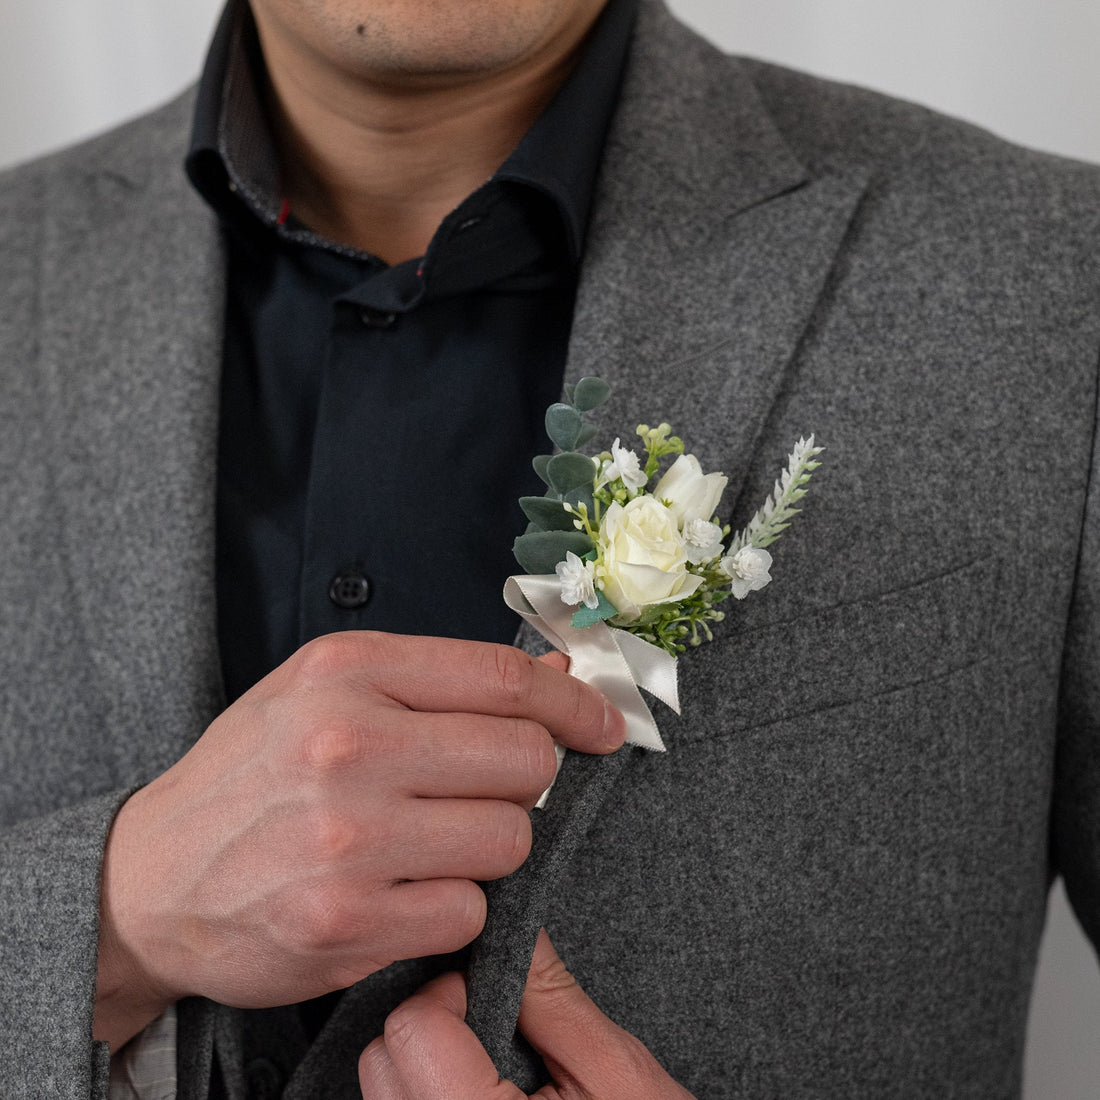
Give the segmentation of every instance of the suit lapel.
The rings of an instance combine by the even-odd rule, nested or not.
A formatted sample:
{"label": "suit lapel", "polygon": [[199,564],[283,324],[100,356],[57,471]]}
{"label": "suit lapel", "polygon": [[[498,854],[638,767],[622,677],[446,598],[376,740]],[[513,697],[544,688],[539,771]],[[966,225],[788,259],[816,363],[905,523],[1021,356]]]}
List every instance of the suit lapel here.
{"label": "suit lapel", "polygon": [[119,730],[114,762],[120,783],[146,779],[176,760],[216,711],[220,689],[214,615],[214,476],[223,301],[223,268],[217,225],[187,183],[182,167],[190,105],[185,99],[164,112],[131,150],[114,146],[111,162],[92,167],[84,178],[60,180],[44,204],[41,349],[43,388],[56,442],[52,472],[61,533],[72,575],[72,606],[90,642],[91,657]]}
{"label": "suit lapel", "polygon": [[[791,360],[811,320],[865,186],[862,178],[811,175],[790,151],[746,73],[736,62],[714,64],[714,50],[681,27],[659,5],[644,2],[618,111],[607,146],[589,232],[566,373],[568,380],[598,374],[613,386],[613,399],[595,413],[598,446],[607,447],[616,435],[628,443],[637,424],[668,420],[706,469],[721,469],[730,477],[724,508],[731,511]],[[471,958],[468,1018],[503,1074],[534,1088],[531,1054],[514,1037],[514,1026],[534,939],[563,871],[636,749],[608,758],[567,759],[544,818],[536,819],[534,848],[528,863],[515,875],[489,887],[490,916]],[[531,648],[536,639],[521,630],[520,643]],[[780,441],[778,466],[790,441]]]}
{"label": "suit lapel", "polygon": [[809,323],[864,188],[863,178],[813,175],[797,160],[765,108],[747,72],[733,60],[715,63],[716,51],[672,20],[661,6],[643,2],[635,44],[599,182],[575,316],[567,378],[597,373],[613,386],[614,398],[598,411],[602,445],[617,435],[629,437],[638,423],[670,422],[707,469],[722,469],[731,479],[723,505],[729,510],[737,497],[764,422],[783,382],[786,367]]}

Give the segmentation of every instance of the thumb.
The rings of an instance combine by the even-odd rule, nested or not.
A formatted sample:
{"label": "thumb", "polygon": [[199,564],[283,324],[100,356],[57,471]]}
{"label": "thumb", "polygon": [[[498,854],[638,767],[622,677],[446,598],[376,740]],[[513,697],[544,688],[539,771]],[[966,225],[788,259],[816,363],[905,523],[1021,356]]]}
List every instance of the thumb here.
{"label": "thumb", "polygon": [[536,1100],[558,1100],[562,1097],[597,1100],[691,1100],[690,1094],[671,1080],[642,1042],[604,1015],[573,978],[556,953],[545,930],[540,930],[518,1020],[520,1031],[542,1057],[555,1083],[535,1094]]}
{"label": "thumb", "polygon": [[551,650],[539,658],[540,661],[559,671],[568,671],[570,664],[570,658],[565,654],[556,650]]}
{"label": "thumb", "polygon": [[523,1100],[518,1088],[500,1079],[492,1062],[472,1031],[463,1022],[466,1005],[465,984],[460,974],[450,973],[435,979],[396,1008],[387,1018],[383,1036],[368,1045],[358,1062],[361,1094],[374,1100],[511,1100]]}

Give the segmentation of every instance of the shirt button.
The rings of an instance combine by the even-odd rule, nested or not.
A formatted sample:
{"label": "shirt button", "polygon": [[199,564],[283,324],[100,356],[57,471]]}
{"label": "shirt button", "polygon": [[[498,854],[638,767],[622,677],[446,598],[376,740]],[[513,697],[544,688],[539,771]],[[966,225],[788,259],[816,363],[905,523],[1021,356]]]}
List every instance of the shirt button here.
{"label": "shirt button", "polygon": [[360,308],[359,315],[362,322],[366,327],[382,329],[387,329],[393,326],[396,320],[396,313],[365,306]]}
{"label": "shirt button", "polygon": [[348,568],[343,570],[333,578],[329,591],[330,600],[339,607],[351,610],[362,607],[368,602],[371,590],[369,582],[365,576],[355,568]]}

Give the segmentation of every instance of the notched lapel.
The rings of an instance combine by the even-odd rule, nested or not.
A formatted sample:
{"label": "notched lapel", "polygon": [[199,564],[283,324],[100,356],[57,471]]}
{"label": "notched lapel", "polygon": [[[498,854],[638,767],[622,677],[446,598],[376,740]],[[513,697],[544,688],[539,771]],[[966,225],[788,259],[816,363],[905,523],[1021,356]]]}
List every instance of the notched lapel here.
{"label": "notched lapel", "polygon": [[[588,235],[566,374],[568,380],[598,374],[613,386],[613,399],[593,414],[598,429],[595,444],[606,448],[615,436],[630,440],[637,424],[669,421],[707,469],[722,469],[731,479],[722,507],[731,512],[770,410],[781,390],[786,369],[811,321],[865,187],[864,178],[812,177],[788,147],[737,61],[715,61],[716,51],[676,23],[656,4],[644,3],[619,109],[609,139]],[[543,820],[536,815],[533,854],[519,873],[489,887],[490,917],[471,961],[469,1019],[505,1077],[514,1072],[531,1087],[531,1060],[512,1033],[532,947],[553,890],[634,749],[610,758],[568,756]],[[521,630],[519,644],[536,649],[534,637]]]}
{"label": "notched lapel", "polygon": [[201,730],[220,691],[214,613],[214,481],[223,302],[223,265],[217,225],[183,177],[182,160],[188,111],[184,101],[154,129],[138,155],[121,140],[80,177],[52,175],[46,200],[42,266],[41,379],[55,443],[49,461],[62,521],[58,523],[74,583],[70,595],[74,612],[82,619],[107,710],[117,717],[119,780],[134,782],[133,770],[164,769]]}
{"label": "notched lapel", "polygon": [[614,386],[614,398],[598,411],[599,441],[606,447],[614,436],[630,437],[638,423],[670,422],[707,469],[722,469],[731,480],[722,506],[731,512],[767,416],[782,387],[786,369],[809,326],[866,185],[864,177],[812,176],[796,157],[768,113],[744,67],[735,59],[717,60],[717,51],[676,23],[657,5],[644,3],[619,111],[609,141],[588,236],[566,377],[598,374]]}

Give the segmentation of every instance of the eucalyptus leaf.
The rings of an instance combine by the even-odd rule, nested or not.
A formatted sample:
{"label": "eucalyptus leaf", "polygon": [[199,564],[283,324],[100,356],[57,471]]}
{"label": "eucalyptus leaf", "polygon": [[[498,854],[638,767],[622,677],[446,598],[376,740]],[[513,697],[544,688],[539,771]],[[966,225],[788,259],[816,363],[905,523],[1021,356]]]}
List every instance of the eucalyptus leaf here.
{"label": "eucalyptus leaf", "polygon": [[544,497],[525,496],[519,499],[520,506],[526,516],[540,531],[571,531],[576,530],[573,516],[565,510],[560,500]]}
{"label": "eucalyptus leaf", "polygon": [[596,434],[598,429],[596,425],[590,424],[583,424],[575,446],[579,447],[583,446],[592,440]]}
{"label": "eucalyptus leaf", "polygon": [[553,456],[547,465],[547,474],[550,486],[563,495],[582,487],[591,487],[595,474],[595,462],[589,457],[573,452]]}
{"label": "eucalyptus leaf", "polygon": [[605,402],[611,395],[611,388],[601,379],[597,377],[587,377],[581,379],[576,385],[573,396],[573,403],[579,411],[584,412],[595,408]]}
{"label": "eucalyptus leaf", "polygon": [[547,470],[548,465],[552,456],[548,455],[538,455],[533,459],[532,464],[536,473],[540,478],[548,487],[552,487]]}
{"label": "eucalyptus leaf", "polygon": [[587,508],[589,517],[595,516],[595,508],[591,481],[586,485],[570,491],[564,495],[564,501],[572,505],[577,506],[583,503]]}
{"label": "eucalyptus leaf", "polygon": [[547,433],[554,444],[563,451],[571,451],[576,447],[582,426],[581,415],[573,406],[562,403],[556,403],[548,407],[545,416],[545,425]]}
{"label": "eucalyptus leaf", "polygon": [[572,404],[574,399],[575,384],[571,383],[564,383],[563,390],[566,402]]}
{"label": "eucalyptus leaf", "polygon": [[617,609],[609,602],[601,591],[597,589],[596,596],[598,603],[596,608],[591,609],[584,605],[580,606],[571,618],[571,625],[576,628],[581,629],[612,617],[618,613]]}
{"label": "eucalyptus leaf", "polygon": [[593,548],[592,541],[582,531],[544,531],[525,534],[516,539],[513,546],[513,552],[521,568],[529,574],[550,574],[555,572],[555,566],[566,558],[567,552],[571,551],[582,557]]}

